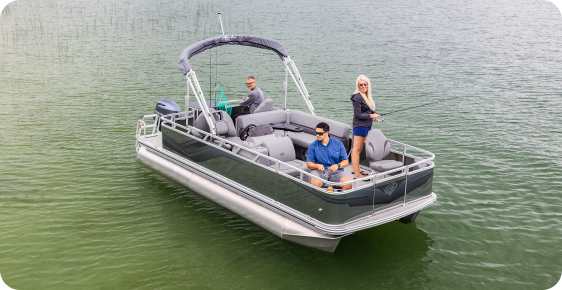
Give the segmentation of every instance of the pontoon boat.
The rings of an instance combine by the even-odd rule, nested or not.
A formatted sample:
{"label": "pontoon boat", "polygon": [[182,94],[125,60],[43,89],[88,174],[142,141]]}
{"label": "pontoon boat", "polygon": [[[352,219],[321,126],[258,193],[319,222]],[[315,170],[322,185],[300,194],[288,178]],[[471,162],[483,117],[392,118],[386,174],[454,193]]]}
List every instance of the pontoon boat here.
{"label": "pontoon boat", "polygon": [[[183,110],[173,101],[166,99],[159,101],[153,114],[142,116],[137,125],[136,146],[138,160],[153,169],[260,226],[283,239],[328,252],[334,251],[343,236],[393,221],[408,223],[415,220],[420,211],[433,205],[436,199],[432,189],[435,154],[386,138],[378,128],[370,131],[361,158],[360,169],[370,174],[362,179],[353,179],[351,163],[344,171],[353,180],[343,183],[325,182],[321,189],[310,184],[311,174],[305,163],[308,145],[315,140],[315,127],[320,122],[329,123],[331,137],[342,141],[348,153],[353,146],[350,125],[316,115],[307,90],[294,62],[283,45],[272,39],[248,35],[230,35],[211,38],[195,43],[182,51],[178,66],[187,79],[187,93]],[[272,99],[267,99],[251,114],[239,116],[234,123],[231,116],[245,108],[234,105],[227,110],[223,101],[206,100],[189,59],[202,51],[224,45],[241,45],[270,50],[278,54],[285,66],[284,95],[283,108],[275,108]],[[287,82],[290,75],[309,111],[287,109]],[[341,186],[351,183],[352,189],[341,191]],[[190,91],[194,94],[195,102],[190,103]]]}

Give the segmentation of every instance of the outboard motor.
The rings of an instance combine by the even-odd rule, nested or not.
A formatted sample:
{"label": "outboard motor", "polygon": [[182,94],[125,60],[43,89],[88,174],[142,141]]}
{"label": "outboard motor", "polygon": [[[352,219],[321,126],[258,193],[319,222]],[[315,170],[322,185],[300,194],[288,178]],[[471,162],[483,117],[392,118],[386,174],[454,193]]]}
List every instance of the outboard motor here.
{"label": "outboard motor", "polygon": [[[177,113],[179,114],[175,115],[175,119],[178,120],[181,116],[181,110],[180,106],[173,101],[169,99],[161,99],[157,104],[155,108],[154,113],[159,115],[160,117],[172,114]],[[166,119],[171,119],[171,116],[167,116]]]}

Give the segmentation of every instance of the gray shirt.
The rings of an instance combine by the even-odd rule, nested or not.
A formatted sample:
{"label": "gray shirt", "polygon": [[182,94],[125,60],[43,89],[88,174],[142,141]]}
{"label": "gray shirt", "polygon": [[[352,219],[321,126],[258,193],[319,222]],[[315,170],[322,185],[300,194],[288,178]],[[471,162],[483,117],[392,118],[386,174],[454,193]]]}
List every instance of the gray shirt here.
{"label": "gray shirt", "polygon": [[249,93],[248,96],[239,103],[240,106],[250,107],[250,113],[254,113],[256,109],[264,100],[263,94],[260,88],[257,87]]}

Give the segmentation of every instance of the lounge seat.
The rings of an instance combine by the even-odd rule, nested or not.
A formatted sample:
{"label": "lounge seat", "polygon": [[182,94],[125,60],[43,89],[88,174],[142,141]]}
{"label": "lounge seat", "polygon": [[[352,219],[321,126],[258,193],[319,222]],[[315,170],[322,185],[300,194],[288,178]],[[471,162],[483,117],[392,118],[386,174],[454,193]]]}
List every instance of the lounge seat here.
{"label": "lounge seat", "polygon": [[365,141],[365,147],[367,159],[370,161],[370,168],[375,170],[379,172],[383,172],[398,168],[403,166],[403,163],[398,161],[392,160],[383,160],[390,152],[390,146],[389,142],[382,132],[378,129],[371,129],[368,134]]}
{"label": "lounge seat", "polygon": [[251,124],[256,125],[268,124],[275,123],[286,122],[287,120],[286,111],[280,110],[274,110],[270,111],[245,115],[240,116],[236,120],[236,131],[238,134],[246,127]]}
{"label": "lounge seat", "polygon": [[310,144],[316,140],[317,140],[316,136],[302,132],[287,132],[287,137],[289,137],[294,144],[305,148],[308,148]]}
{"label": "lounge seat", "polygon": [[295,110],[292,111],[288,110],[272,110],[274,111],[263,112],[240,116],[236,122],[236,131],[239,132],[248,125],[252,124],[256,125],[276,123],[287,123],[298,126],[304,129],[304,132],[299,133],[293,132],[288,132],[285,134],[276,130],[275,134],[278,136],[289,136],[295,145],[306,148],[316,139],[315,134],[315,128],[318,123],[324,122],[330,125],[330,136],[342,141],[347,152],[350,148],[349,138],[351,129],[349,125],[322,117]]}

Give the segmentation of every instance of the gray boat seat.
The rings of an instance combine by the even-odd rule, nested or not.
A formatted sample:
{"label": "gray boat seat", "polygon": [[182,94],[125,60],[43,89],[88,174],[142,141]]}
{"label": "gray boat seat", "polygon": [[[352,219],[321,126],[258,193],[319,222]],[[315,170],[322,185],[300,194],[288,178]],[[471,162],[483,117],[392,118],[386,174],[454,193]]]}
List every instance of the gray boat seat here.
{"label": "gray boat seat", "polygon": [[[262,144],[268,151],[269,156],[306,172],[310,172],[310,169],[307,168],[305,161],[297,160],[293,144],[289,137],[282,137],[267,141]],[[284,173],[291,176],[298,177],[300,176],[300,172],[283,164],[283,163],[280,163],[279,170]],[[271,161],[269,166],[275,168],[275,163]]]}
{"label": "gray boat seat", "polygon": [[[210,111],[215,123],[214,123],[217,134],[221,137],[231,142],[242,145],[243,141],[236,135],[236,131],[232,119],[227,112],[221,110],[217,111],[211,108],[209,108]],[[210,129],[206,120],[204,116],[201,113],[195,121],[193,126],[196,128],[206,132],[210,132]],[[192,131],[192,135],[199,138],[203,138],[203,135],[196,131]],[[221,146],[228,150],[233,149],[231,145],[226,143]],[[222,141],[219,139],[214,139],[213,141],[218,144]]]}
{"label": "gray boat seat", "polygon": [[251,124],[258,125],[276,123],[282,122],[286,122],[287,120],[286,112],[282,110],[274,110],[270,111],[245,115],[239,116],[236,120],[236,131],[238,134],[247,126]]}
{"label": "gray boat seat", "polygon": [[247,126],[251,124],[258,125],[276,123],[287,123],[304,128],[304,132],[293,132],[287,131],[286,133],[278,130],[274,131],[276,136],[288,136],[296,146],[307,148],[316,139],[314,131],[317,123],[324,122],[330,125],[330,136],[342,141],[346,150],[349,150],[349,139],[351,127],[349,125],[322,117],[299,111],[293,110],[294,111],[274,110],[272,111],[251,114],[238,117],[236,121],[236,132],[239,132]]}
{"label": "gray boat seat", "polygon": [[289,132],[287,134],[296,145],[306,148],[316,139],[315,133],[316,125],[321,122],[327,123],[330,127],[330,136],[341,141],[346,149],[346,151],[350,150],[350,132],[351,128],[349,125],[322,117],[295,110],[290,112],[290,124],[302,127],[305,131],[301,133]]}
{"label": "gray boat seat", "polygon": [[[209,133],[210,129],[208,124],[203,114],[200,114],[192,126],[198,129]],[[213,108],[209,108],[212,117],[214,118],[215,122],[219,118],[218,114]],[[192,131],[192,135],[198,138],[203,138],[203,135],[196,131]]]}
{"label": "gray boat seat", "polygon": [[287,135],[291,140],[294,144],[305,148],[308,148],[313,141],[317,140],[317,139],[315,135],[308,134],[303,132],[287,132]]}
{"label": "gray boat seat", "polygon": [[[217,125],[217,134],[227,140],[234,143],[241,145],[243,145],[243,141],[237,136],[235,127],[231,117],[229,116],[227,112],[220,110],[219,109],[220,117],[221,121],[217,121],[217,124],[222,124],[219,122],[225,123],[227,127],[226,133],[222,134],[220,134],[226,130],[222,129],[219,133],[219,128]],[[228,150],[232,150],[232,146],[228,144],[223,144],[223,146],[222,147]],[[220,143],[220,139],[217,139],[214,141]]]}
{"label": "gray boat seat", "polygon": [[[290,123],[296,125],[310,128],[311,130],[315,130],[317,124],[321,122],[327,123],[330,127],[329,131],[331,136],[339,137],[338,139],[348,140],[350,133],[351,128],[349,125],[336,121],[322,117],[299,111],[293,110],[290,114]],[[346,142],[344,142],[344,146],[348,147],[347,146]],[[310,132],[311,136],[315,132]]]}
{"label": "gray boat seat", "polygon": [[274,104],[272,99],[270,98],[266,98],[268,99],[264,99],[264,100],[255,110],[253,114],[264,112],[266,112],[274,110]]}
{"label": "gray boat seat", "polygon": [[403,163],[398,161],[392,160],[383,160],[390,152],[390,146],[389,142],[382,132],[378,129],[371,129],[368,134],[365,141],[365,147],[367,159],[370,161],[370,168],[371,168],[379,172],[383,172],[398,168],[403,166]]}

